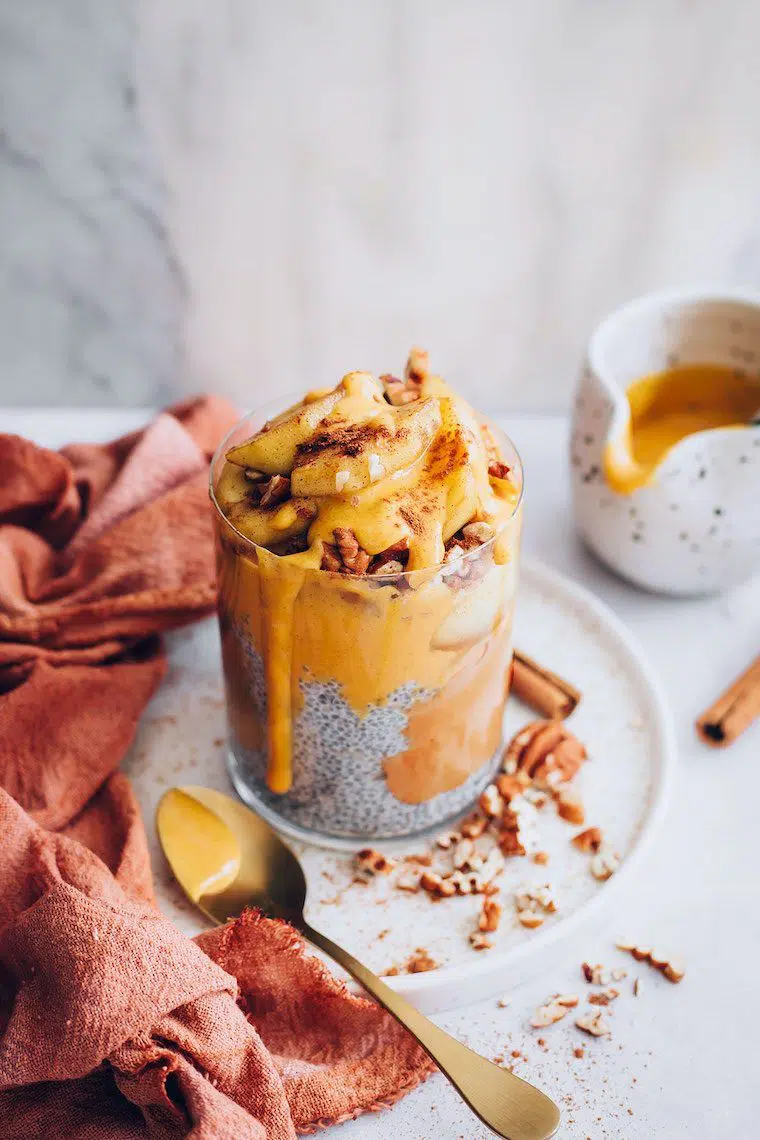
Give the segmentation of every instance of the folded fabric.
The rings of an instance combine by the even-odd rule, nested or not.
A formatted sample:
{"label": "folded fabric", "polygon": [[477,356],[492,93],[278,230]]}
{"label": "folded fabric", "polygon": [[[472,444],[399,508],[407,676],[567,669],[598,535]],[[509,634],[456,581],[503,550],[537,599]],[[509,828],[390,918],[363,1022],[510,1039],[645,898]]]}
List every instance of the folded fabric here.
{"label": "folded fabric", "polygon": [[251,913],[219,930],[188,940],[155,910],[146,840],[138,806],[127,780],[117,769],[134,735],[138,718],[165,671],[159,634],[210,613],[215,601],[213,551],[207,491],[207,460],[236,413],[224,402],[206,398],[169,409],[144,430],[104,446],[77,445],[53,453],[15,436],[0,436],[0,883],[0,1140],[42,1137],[124,1140],[136,1137],[281,1140],[390,1103],[430,1072],[431,1063],[406,1033],[372,1003],[349,994],[305,948],[292,928]]}

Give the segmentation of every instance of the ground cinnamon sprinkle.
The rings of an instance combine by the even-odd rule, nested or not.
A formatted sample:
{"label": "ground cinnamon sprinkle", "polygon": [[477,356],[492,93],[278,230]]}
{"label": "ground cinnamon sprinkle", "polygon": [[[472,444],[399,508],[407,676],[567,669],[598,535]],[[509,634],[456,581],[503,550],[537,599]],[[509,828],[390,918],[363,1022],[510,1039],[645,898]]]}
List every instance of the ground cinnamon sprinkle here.
{"label": "ground cinnamon sprinkle", "polygon": [[[327,449],[334,450],[337,454],[349,457],[361,456],[373,440],[390,438],[392,434],[388,427],[383,424],[364,423],[360,424],[330,427],[300,444],[297,449],[297,455],[299,459],[319,454]],[[395,438],[401,440],[409,431],[401,424],[395,434]]]}

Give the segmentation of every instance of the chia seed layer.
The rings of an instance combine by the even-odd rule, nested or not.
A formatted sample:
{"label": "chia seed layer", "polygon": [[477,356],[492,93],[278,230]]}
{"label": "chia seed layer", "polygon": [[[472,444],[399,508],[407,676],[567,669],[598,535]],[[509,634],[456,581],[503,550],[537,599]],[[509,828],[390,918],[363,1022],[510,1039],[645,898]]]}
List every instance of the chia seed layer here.
{"label": "chia seed layer", "polygon": [[[301,681],[303,705],[293,722],[293,785],[285,795],[273,794],[266,784],[267,755],[263,750],[245,748],[230,729],[229,761],[232,778],[244,798],[299,829],[337,838],[364,840],[401,837],[429,829],[466,810],[493,775],[499,762],[497,754],[455,789],[418,804],[403,803],[390,792],[383,772],[383,760],[405,751],[409,710],[416,704],[430,699],[433,694],[410,682],[396,689],[382,705],[372,705],[363,716],[358,716],[344,698],[337,682]],[[239,626],[235,632],[243,653],[252,713],[264,723],[268,712],[263,660],[251,640]]]}

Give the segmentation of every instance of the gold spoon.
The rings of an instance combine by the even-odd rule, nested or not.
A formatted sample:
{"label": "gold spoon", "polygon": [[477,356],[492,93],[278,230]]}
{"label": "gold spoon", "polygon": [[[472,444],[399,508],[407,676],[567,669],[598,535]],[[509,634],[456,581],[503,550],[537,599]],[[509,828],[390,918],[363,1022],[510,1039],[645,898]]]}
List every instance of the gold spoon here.
{"label": "gold spoon", "polygon": [[188,897],[209,919],[220,924],[240,914],[248,906],[255,906],[268,915],[288,921],[313,944],[334,959],[415,1037],[479,1118],[498,1135],[508,1140],[546,1140],[556,1132],[560,1118],[559,1109],[547,1096],[522,1079],[477,1054],[440,1029],[354,957],[306,922],[303,913],[306,896],[306,880],[298,859],[267,823],[235,799],[212,789],[192,786],[168,790],[157,807],[156,822],[161,845],[173,872]]}

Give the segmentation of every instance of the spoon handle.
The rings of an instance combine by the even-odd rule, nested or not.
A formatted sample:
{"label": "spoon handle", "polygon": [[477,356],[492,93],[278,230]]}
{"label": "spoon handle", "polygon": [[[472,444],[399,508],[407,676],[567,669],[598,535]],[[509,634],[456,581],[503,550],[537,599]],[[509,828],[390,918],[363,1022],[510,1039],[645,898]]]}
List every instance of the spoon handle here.
{"label": "spoon handle", "polygon": [[300,928],[309,941],[326,953],[349,973],[390,1013],[413,1035],[480,1119],[499,1136],[507,1140],[546,1140],[556,1132],[560,1118],[559,1110],[549,1097],[525,1081],[472,1051],[434,1024],[348,952],[305,923]]}

